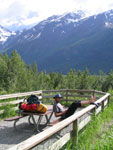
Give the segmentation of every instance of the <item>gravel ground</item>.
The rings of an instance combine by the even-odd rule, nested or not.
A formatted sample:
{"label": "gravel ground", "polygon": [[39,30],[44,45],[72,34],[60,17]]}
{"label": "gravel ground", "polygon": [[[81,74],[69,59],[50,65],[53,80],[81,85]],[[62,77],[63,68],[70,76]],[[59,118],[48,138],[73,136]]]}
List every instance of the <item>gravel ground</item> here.
{"label": "gravel ground", "polygon": [[[18,144],[23,141],[39,133],[35,132],[37,131],[32,131],[33,127],[33,126],[28,124],[28,120],[27,122],[28,117],[23,117],[25,118],[20,119],[18,123],[17,124],[18,129],[22,129],[19,131],[15,130],[14,125],[13,127],[14,121],[0,121],[0,150],[6,150],[15,145]],[[43,125],[40,125],[40,129],[45,129],[48,128]],[[46,122],[45,121],[45,120],[43,117],[42,123]],[[54,115],[53,114],[52,120],[54,119]],[[28,130],[28,132],[23,131],[25,130]]]}

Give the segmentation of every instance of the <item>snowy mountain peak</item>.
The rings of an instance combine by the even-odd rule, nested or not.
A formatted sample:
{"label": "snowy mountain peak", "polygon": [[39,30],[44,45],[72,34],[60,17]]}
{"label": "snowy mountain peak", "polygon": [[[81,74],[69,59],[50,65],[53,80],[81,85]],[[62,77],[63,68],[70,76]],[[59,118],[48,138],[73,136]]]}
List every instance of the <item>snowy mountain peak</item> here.
{"label": "snowy mountain peak", "polygon": [[10,37],[12,35],[16,35],[16,33],[14,32],[12,32],[5,28],[1,26],[0,27],[0,43],[2,43],[2,44],[6,42],[9,36]]}
{"label": "snowy mountain peak", "polygon": [[85,17],[85,13],[83,11],[79,10],[77,11],[76,11],[65,13],[61,15],[55,15],[51,17],[50,17],[43,21],[38,24],[44,25],[48,23],[55,22],[60,22],[64,20],[64,21],[69,23],[73,22],[77,22],[79,20],[84,18]]}
{"label": "snowy mountain peak", "polygon": [[108,10],[108,11],[95,15],[98,16],[98,15],[101,16],[99,15],[104,15],[104,16],[107,22],[108,21],[112,21],[113,23],[113,8],[112,10]]}
{"label": "snowy mountain peak", "polygon": [[106,11],[104,14],[106,19],[105,23],[105,27],[108,28],[113,28],[113,10],[108,10],[110,11]]}

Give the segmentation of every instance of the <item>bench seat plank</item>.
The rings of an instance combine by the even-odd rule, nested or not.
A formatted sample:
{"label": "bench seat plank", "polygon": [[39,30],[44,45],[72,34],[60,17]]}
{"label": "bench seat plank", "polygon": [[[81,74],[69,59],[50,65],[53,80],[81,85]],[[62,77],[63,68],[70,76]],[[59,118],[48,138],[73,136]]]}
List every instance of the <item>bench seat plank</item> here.
{"label": "bench seat plank", "polygon": [[17,120],[21,118],[23,118],[23,116],[13,116],[15,117],[7,118],[3,121],[12,121]]}

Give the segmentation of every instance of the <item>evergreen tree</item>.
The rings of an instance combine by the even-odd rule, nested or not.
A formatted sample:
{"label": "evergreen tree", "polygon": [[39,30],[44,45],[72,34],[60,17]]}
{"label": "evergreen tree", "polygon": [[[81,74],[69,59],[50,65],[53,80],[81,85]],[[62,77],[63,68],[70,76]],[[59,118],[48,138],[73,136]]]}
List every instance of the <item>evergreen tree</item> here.
{"label": "evergreen tree", "polygon": [[1,54],[0,56],[0,90],[1,92],[0,93],[4,93],[7,89],[6,87],[7,79],[7,73],[8,67],[7,69],[7,64],[3,56]]}
{"label": "evergreen tree", "polygon": [[68,73],[66,78],[67,80],[67,85],[66,85],[68,89],[75,89],[78,83],[77,82],[77,78],[76,71],[71,69],[69,73]]}
{"label": "evergreen tree", "polygon": [[17,53],[16,49],[15,51],[13,51],[10,59],[8,65],[8,75],[9,87],[9,91],[12,92],[20,92],[25,90],[25,86],[24,85],[26,78],[26,69],[25,65],[26,66],[25,64],[18,53]]}
{"label": "evergreen tree", "polygon": [[112,69],[106,78],[107,79],[103,81],[105,82],[102,84],[102,91],[108,91],[109,89],[113,89],[113,71]]}
{"label": "evergreen tree", "polygon": [[81,71],[79,70],[77,74],[76,71],[71,69],[67,75],[63,75],[62,73],[58,73],[52,72],[48,74],[45,72],[44,71],[39,73],[38,71],[37,64],[34,62],[32,66],[30,65],[26,65],[19,55],[16,50],[12,52],[11,57],[7,57],[9,56],[5,53],[4,55],[0,55],[0,93],[10,93],[30,91],[52,89],[94,89],[98,90],[107,91],[110,89],[113,89],[113,71],[112,71],[107,75],[101,71],[100,70],[99,75],[89,75],[89,73],[87,69],[83,71]]}
{"label": "evergreen tree", "polygon": [[32,76],[33,84],[32,84],[34,92],[36,90],[38,90],[38,68],[36,62],[34,62],[32,66]]}
{"label": "evergreen tree", "polygon": [[82,72],[80,70],[78,71],[77,82],[78,80],[77,85],[77,89],[88,89],[89,88],[89,84],[88,80],[89,74],[87,68],[86,70]]}

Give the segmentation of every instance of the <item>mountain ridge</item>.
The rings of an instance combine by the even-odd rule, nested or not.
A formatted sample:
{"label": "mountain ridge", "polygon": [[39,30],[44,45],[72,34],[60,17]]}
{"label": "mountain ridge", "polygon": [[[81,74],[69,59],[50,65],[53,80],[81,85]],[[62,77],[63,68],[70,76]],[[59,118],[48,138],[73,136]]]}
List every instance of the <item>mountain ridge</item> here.
{"label": "mountain ridge", "polygon": [[38,65],[39,71],[47,70],[47,72],[56,71],[65,73],[69,71],[71,68],[76,70],[88,68],[90,72],[97,72],[100,70],[107,72],[112,68],[112,63],[113,53],[112,55],[113,47],[112,49],[113,43],[113,38],[112,34],[113,30],[113,10],[109,10],[109,11],[96,15],[84,18],[84,13],[80,12],[77,14],[71,13],[63,15],[50,17],[46,20],[42,21],[32,28],[24,31],[17,36],[12,41],[10,36],[8,40],[7,40],[4,47],[9,50],[6,52],[10,55],[15,48],[21,56],[24,61],[29,64],[33,63],[35,60]]}

